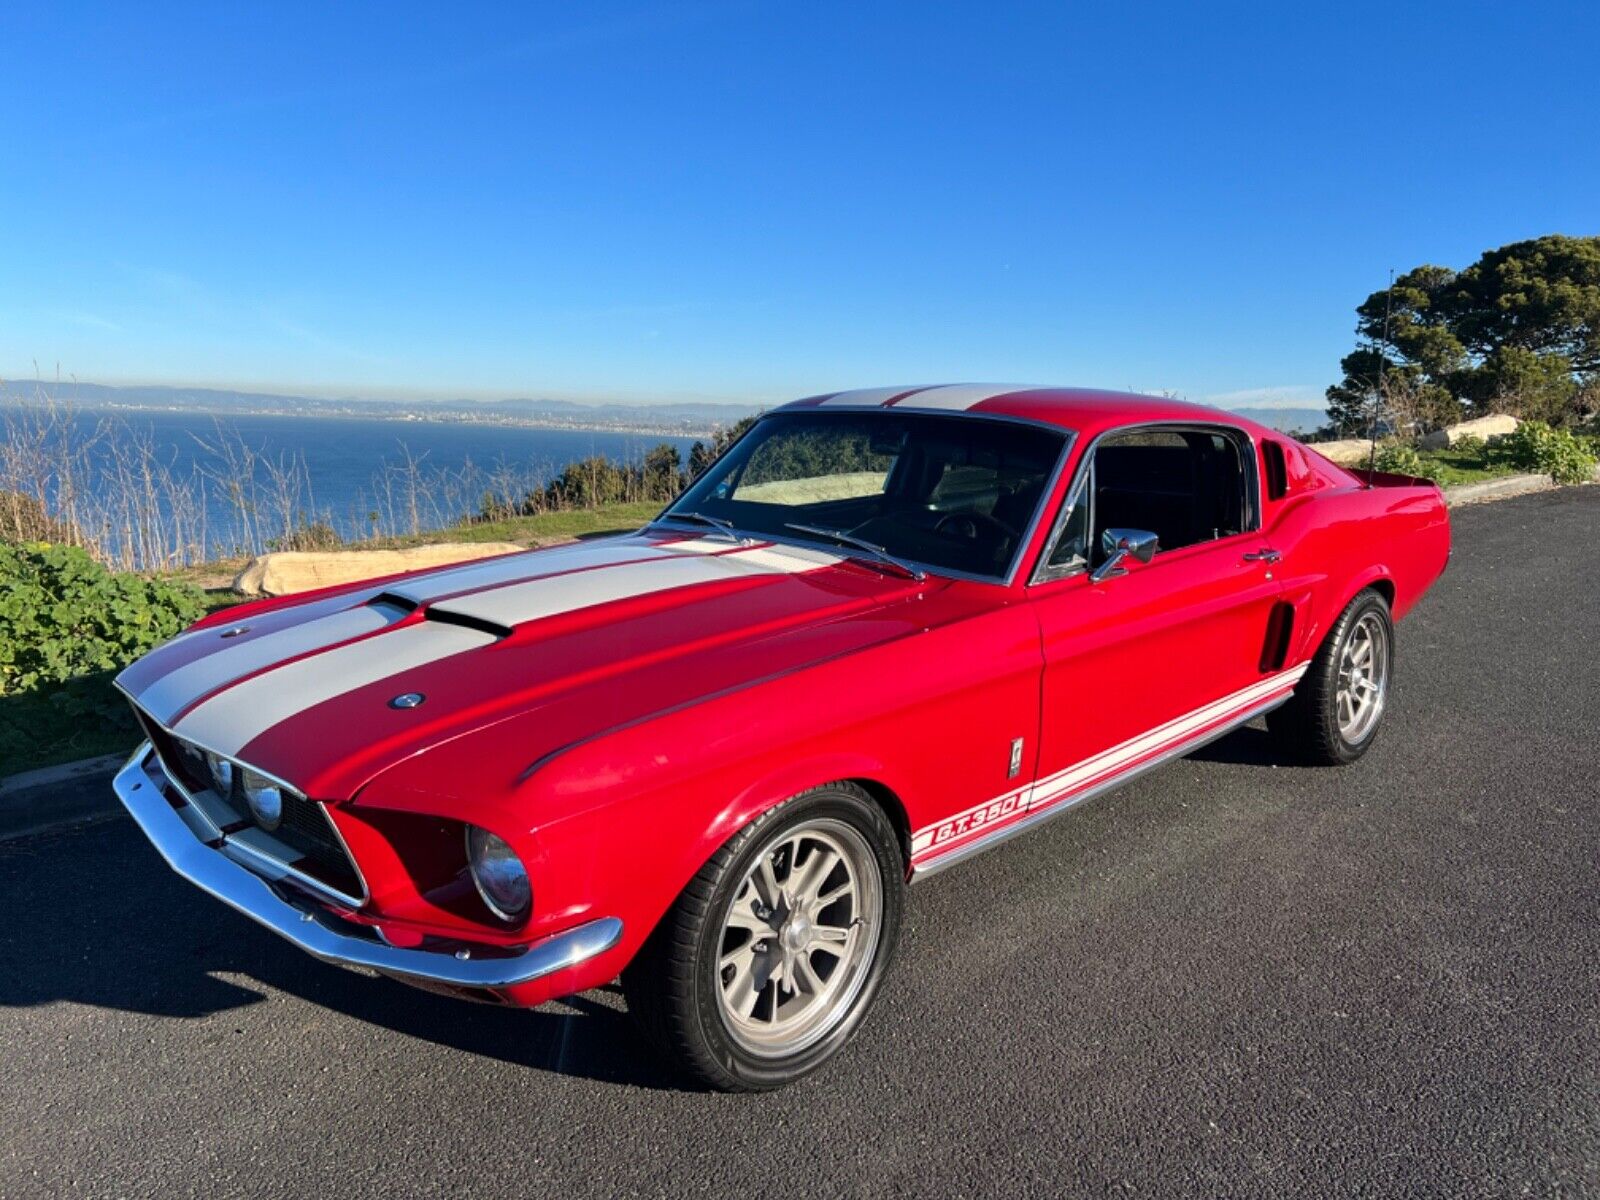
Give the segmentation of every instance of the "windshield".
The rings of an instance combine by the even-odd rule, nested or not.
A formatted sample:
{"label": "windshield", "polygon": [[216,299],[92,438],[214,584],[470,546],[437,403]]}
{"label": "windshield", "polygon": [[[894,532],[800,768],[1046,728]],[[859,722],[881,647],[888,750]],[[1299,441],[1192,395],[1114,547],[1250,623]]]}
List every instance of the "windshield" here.
{"label": "windshield", "polygon": [[[1007,577],[1044,496],[1066,441],[1066,431],[1023,423],[919,413],[802,410],[768,415],[708,470],[663,515],[689,522],[725,521],[741,532],[792,541],[829,542],[829,530],[878,547],[890,555],[932,569],[998,579]],[[867,552],[840,543],[842,550],[859,556]]]}

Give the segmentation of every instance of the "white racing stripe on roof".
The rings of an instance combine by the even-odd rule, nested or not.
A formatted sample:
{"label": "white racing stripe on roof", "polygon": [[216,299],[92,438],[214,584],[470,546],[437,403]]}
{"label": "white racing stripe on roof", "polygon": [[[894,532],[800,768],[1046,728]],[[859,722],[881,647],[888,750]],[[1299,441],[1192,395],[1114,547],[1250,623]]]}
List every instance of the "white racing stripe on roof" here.
{"label": "white racing stripe on roof", "polygon": [[1015,384],[962,384],[929,388],[915,393],[898,402],[895,408],[916,409],[964,410],[995,397],[1021,391],[1035,390],[1033,385]]}
{"label": "white racing stripe on roof", "polygon": [[[398,618],[393,609],[385,610],[364,604],[265,634],[220,642],[216,651],[181,666],[151,683],[136,699],[159,723],[169,726],[183,707],[224,685],[283,660],[312,652],[381,628]],[[219,631],[211,629],[212,636],[219,636]]]}
{"label": "white racing stripe on roof", "polygon": [[901,386],[860,389],[840,393],[821,402],[817,407],[840,406],[880,406],[896,396],[906,392],[916,390],[916,385],[899,385]]}
{"label": "white racing stripe on roof", "polygon": [[234,756],[250,742],[279,723],[321,703],[361,687],[496,641],[493,635],[477,630],[436,622],[420,622],[288,664],[248,680],[201,703],[178,723],[173,731],[219,753]]}

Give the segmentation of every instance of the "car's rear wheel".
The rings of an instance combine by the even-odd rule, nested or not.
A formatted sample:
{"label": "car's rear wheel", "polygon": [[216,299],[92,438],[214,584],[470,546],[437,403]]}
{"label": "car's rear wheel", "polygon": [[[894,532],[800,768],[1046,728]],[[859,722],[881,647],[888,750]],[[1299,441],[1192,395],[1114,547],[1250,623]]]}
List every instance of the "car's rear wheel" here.
{"label": "car's rear wheel", "polygon": [[1267,715],[1268,727],[1288,752],[1311,764],[1336,765],[1352,762],[1361,757],[1375,740],[1386,706],[1393,664],[1393,627],[1387,603],[1379,592],[1367,588],[1351,601],[1319,648],[1290,701]]}
{"label": "car's rear wheel", "polygon": [[690,883],[622,978],[628,1002],[651,1036],[688,1072],[708,1085],[727,1090],[760,1090],[780,1086],[814,1069],[836,1052],[858,1027],[875,996],[897,942],[905,870],[896,833],[879,805],[853,784],[835,784],[798,795],[752,822],[718,851]]}

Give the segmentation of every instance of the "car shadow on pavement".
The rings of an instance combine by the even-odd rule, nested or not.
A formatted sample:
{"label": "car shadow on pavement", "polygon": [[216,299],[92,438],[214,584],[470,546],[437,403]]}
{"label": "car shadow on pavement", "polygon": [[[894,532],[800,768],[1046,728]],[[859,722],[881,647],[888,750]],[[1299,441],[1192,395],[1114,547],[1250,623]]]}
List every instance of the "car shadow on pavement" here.
{"label": "car shadow on pavement", "polygon": [[128,820],[0,843],[0,1007],[25,1007],[64,1002],[177,1019],[196,1019],[247,1008],[265,1001],[264,988],[276,989],[322,1008],[417,1039],[541,1071],[653,1089],[693,1090],[693,1084],[672,1072],[634,1030],[615,988],[580,995],[533,1010],[502,1008],[416,990],[398,982],[323,964],[199,892],[169,871]]}
{"label": "car shadow on pavement", "polygon": [[1235,730],[1185,756],[1196,761],[1232,765],[1263,766],[1294,766],[1294,761],[1283,749],[1266,729],[1250,725]]}

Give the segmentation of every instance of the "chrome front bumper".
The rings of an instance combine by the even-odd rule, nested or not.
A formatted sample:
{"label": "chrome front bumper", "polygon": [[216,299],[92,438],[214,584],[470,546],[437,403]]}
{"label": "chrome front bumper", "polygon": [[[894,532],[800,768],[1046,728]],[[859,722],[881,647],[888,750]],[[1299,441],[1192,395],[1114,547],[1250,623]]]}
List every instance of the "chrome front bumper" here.
{"label": "chrome front bumper", "polygon": [[117,796],[170,866],[180,875],[204,891],[321,960],[342,965],[367,968],[405,980],[475,989],[496,989],[526,983],[583,962],[613,947],[621,937],[622,922],[612,917],[598,919],[532,944],[516,954],[473,958],[470,948],[453,952],[403,948],[334,927],[340,921],[309,900],[299,904],[290,895],[201,841],[143,767],[152,750],[145,742],[115,777],[113,786]]}

